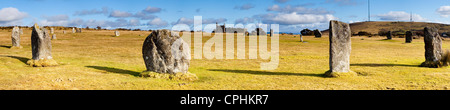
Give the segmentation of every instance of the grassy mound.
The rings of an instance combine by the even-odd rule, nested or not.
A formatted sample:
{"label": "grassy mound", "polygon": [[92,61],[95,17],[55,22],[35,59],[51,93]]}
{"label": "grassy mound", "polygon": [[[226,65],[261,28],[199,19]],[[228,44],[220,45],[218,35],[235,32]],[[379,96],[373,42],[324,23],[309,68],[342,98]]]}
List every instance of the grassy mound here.
{"label": "grassy mound", "polygon": [[194,74],[187,72],[189,73],[184,73],[168,74],[162,73],[150,72],[146,71],[148,72],[144,72],[139,75],[142,77],[146,77],[162,79],[178,80],[187,81],[193,81],[198,80],[198,77]]}
{"label": "grassy mound", "polygon": [[32,60],[27,61],[27,64],[33,67],[44,67],[57,66],[58,64],[55,60],[51,59],[36,60],[30,59]]}

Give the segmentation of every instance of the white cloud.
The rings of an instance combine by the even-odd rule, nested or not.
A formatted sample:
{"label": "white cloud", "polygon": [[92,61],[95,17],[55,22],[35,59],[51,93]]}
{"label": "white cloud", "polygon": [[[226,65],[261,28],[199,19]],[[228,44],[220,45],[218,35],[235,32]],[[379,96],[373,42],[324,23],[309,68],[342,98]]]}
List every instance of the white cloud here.
{"label": "white cloud", "polygon": [[254,5],[250,4],[245,4],[241,6],[235,6],[234,10],[235,9],[244,10],[248,10],[255,7]]}
{"label": "white cloud", "polygon": [[349,6],[356,5],[359,3],[353,0],[326,0],[325,4],[326,3],[331,3],[338,4],[340,6]]}
{"label": "white cloud", "polygon": [[275,0],[275,2],[280,3],[285,3],[290,0]]}
{"label": "white cloud", "polygon": [[[385,14],[374,15],[376,16],[374,17],[378,17],[380,20],[395,21],[409,21],[411,16],[411,14],[403,11],[391,11]],[[417,14],[412,14],[412,17],[413,21],[426,21],[428,20],[424,18]]]}
{"label": "white cloud", "polygon": [[44,14],[43,18],[47,19],[49,21],[65,21],[69,19],[69,16],[65,15],[61,15],[49,16],[45,16]]}
{"label": "white cloud", "polygon": [[91,10],[87,10],[77,11],[73,14],[77,16],[92,15],[101,14],[105,14],[105,15],[109,13],[109,9],[107,7],[103,7],[102,10],[93,9]]}
{"label": "white cloud", "polygon": [[[206,19],[202,19],[202,24],[215,24],[216,22],[218,23],[222,23],[227,21],[227,19],[223,18],[213,19],[215,18],[210,18]],[[179,19],[178,20],[177,22],[173,22],[172,25],[181,24],[191,25],[194,24],[194,19],[189,18],[185,18],[183,17]]]}
{"label": "white cloud", "polygon": [[0,25],[17,25],[22,23],[21,20],[28,16],[28,14],[24,12],[20,12],[17,8],[9,7],[5,8],[2,8],[0,11]]}
{"label": "white cloud", "polygon": [[168,26],[168,22],[163,20],[160,18],[156,18],[148,22],[149,25],[153,27],[164,27]]}
{"label": "white cloud", "polygon": [[161,8],[148,6],[147,8],[143,10],[144,12],[151,13],[157,13],[161,11]]}
{"label": "white cloud", "polygon": [[435,11],[440,14],[442,17],[446,17],[450,16],[450,6],[442,6]]}
{"label": "white cloud", "polygon": [[240,18],[235,20],[235,24],[243,24],[254,23],[255,19],[253,18],[243,17],[245,18]]}
{"label": "white cloud", "polygon": [[329,22],[330,20],[334,20],[339,19],[330,14],[325,14],[321,15],[317,14],[298,14],[295,12],[291,13],[286,13],[270,14],[272,13],[261,15],[257,15],[256,17],[261,19],[263,23],[268,24],[272,24],[289,25],[304,24],[323,23]]}
{"label": "white cloud", "polygon": [[111,13],[109,17],[123,18],[128,17],[130,17],[134,14],[128,13],[130,12],[125,12],[117,10],[116,10],[112,12]]}
{"label": "white cloud", "polygon": [[288,5],[285,7],[281,7],[278,5],[274,5],[270,7],[266,10],[268,11],[272,11],[286,13],[291,13],[295,12],[299,14],[330,14],[335,13],[332,11],[327,11],[326,9],[322,8],[307,8],[303,6],[299,5],[295,6]]}

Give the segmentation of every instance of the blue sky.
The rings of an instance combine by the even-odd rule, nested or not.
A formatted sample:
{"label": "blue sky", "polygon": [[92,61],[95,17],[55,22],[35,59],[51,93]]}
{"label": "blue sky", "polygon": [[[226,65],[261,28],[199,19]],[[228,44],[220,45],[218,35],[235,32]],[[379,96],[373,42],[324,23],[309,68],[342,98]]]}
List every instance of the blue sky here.
{"label": "blue sky", "polygon": [[[192,25],[194,16],[202,16],[204,23],[239,24],[261,23],[268,24],[280,24],[280,32],[297,32],[304,28],[317,29],[324,29],[328,28],[328,21],[332,19],[350,23],[355,22],[367,21],[368,17],[367,10],[367,0],[0,0],[0,26],[21,25],[26,25],[30,26],[36,22],[40,25],[59,26],[95,27],[100,26],[104,28],[114,28],[169,29],[176,24],[185,24]],[[409,21],[410,13],[413,12],[413,21],[445,23],[450,25],[450,0],[371,0],[371,21]]]}

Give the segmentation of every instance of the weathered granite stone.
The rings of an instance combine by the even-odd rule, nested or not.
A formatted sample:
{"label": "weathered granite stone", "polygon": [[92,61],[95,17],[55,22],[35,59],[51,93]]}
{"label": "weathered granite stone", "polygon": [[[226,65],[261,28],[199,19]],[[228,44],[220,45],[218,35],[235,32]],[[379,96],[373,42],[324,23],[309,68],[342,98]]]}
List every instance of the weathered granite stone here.
{"label": "weathered granite stone", "polygon": [[120,36],[120,35],[119,31],[115,31],[115,36]]}
{"label": "weathered granite stone", "polygon": [[405,39],[405,43],[411,43],[413,38],[412,35],[413,37],[413,35],[411,31],[407,31],[406,34]]}
{"label": "weathered granite stone", "polygon": [[76,33],[81,33],[82,32],[82,28],[77,28],[76,31]]}
{"label": "weathered granite stone", "polygon": [[15,26],[12,31],[11,37],[12,41],[12,48],[21,48],[20,41],[20,31],[19,27]]}
{"label": "weathered granite stone", "polygon": [[392,33],[393,32],[389,31],[387,33],[387,39],[390,40],[392,39]]}
{"label": "weathered granite stone", "polygon": [[32,51],[32,59],[27,62],[30,66],[38,67],[55,66],[57,65],[56,61],[54,61],[51,53],[52,48],[50,36],[49,37],[49,32],[44,28],[39,28],[39,27],[36,23],[33,27],[31,39]]}
{"label": "weathered granite stone", "polygon": [[314,34],[316,38],[321,38],[322,36],[322,32],[321,34],[320,30],[316,29],[315,31],[314,29]]}
{"label": "weathered granite stone", "polygon": [[151,71],[159,73],[167,73],[171,74],[180,73],[187,73],[189,66],[191,57],[190,52],[190,46],[176,33],[172,32],[169,30],[158,30],[152,32],[145,40],[143,45],[142,52],[146,67],[147,71]]}
{"label": "weathered granite stone", "polygon": [[329,61],[330,70],[326,73],[327,76],[336,77],[342,76],[345,75],[353,75],[349,67],[350,67],[350,63],[351,43],[351,32],[349,24],[344,23],[339,21],[332,20],[330,21],[329,34],[330,47],[329,54],[330,54]]}
{"label": "weathered granite stone", "polygon": [[63,30],[63,34],[66,34],[66,32],[67,31]]}
{"label": "weathered granite stone", "polygon": [[54,39],[58,39],[56,37],[56,34],[53,34],[52,36],[52,40]]}
{"label": "weathered granite stone", "polygon": [[421,64],[422,67],[429,67],[436,68],[441,67],[443,62],[441,62],[443,53],[442,48],[442,39],[439,34],[438,31],[438,29],[433,27],[425,27],[424,30],[424,35],[425,51],[425,55],[426,61]]}
{"label": "weathered granite stone", "polygon": [[74,27],[73,29],[72,27],[72,33],[75,33],[76,32]]}

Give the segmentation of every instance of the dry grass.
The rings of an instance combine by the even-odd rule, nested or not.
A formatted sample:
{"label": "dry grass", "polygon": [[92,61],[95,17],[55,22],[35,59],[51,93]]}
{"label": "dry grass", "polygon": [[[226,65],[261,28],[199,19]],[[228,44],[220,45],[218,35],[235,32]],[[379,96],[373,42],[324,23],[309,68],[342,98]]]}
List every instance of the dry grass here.
{"label": "dry grass", "polygon": [[[10,32],[3,30],[0,34],[0,89],[84,89],[135,89],[139,90],[148,89],[156,90],[165,89],[173,90],[198,89],[255,90],[271,90],[275,89],[288,90],[319,89],[335,90],[340,89],[373,89],[378,90],[393,89],[397,90],[406,89],[448,89],[450,85],[450,68],[426,68],[418,66],[425,60],[423,39],[419,40],[415,39],[412,43],[408,44],[403,43],[405,39],[395,38],[391,41],[384,41],[382,37],[352,37],[351,70],[359,74],[358,76],[346,78],[330,78],[324,77],[324,73],[329,70],[328,61],[328,39],[326,35],[322,38],[315,38],[311,36],[304,36],[303,39],[309,43],[298,42],[300,38],[287,35],[280,37],[280,61],[278,69],[271,71],[265,71],[259,70],[261,62],[268,62],[264,60],[252,60],[248,59],[238,60],[215,59],[211,60],[201,59],[195,59],[191,60],[189,72],[198,75],[198,80],[194,81],[172,80],[140,77],[141,73],[145,70],[145,65],[142,57],[141,50],[144,39],[151,32],[121,31],[121,37],[114,37],[114,31],[85,31],[73,34],[66,30],[67,34],[62,34],[62,30],[56,30],[58,40],[52,40],[52,55],[59,65],[54,67],[30,67],[26,63],[31,57],[31,47],[30,42],[31,30],[24,30],[21,40],[22,49],[8,49],[11,45]],[[442,48],[450,49],[449,40],[444,40]],[[206,42],[210,37],[204,37],[202,41]]]}

